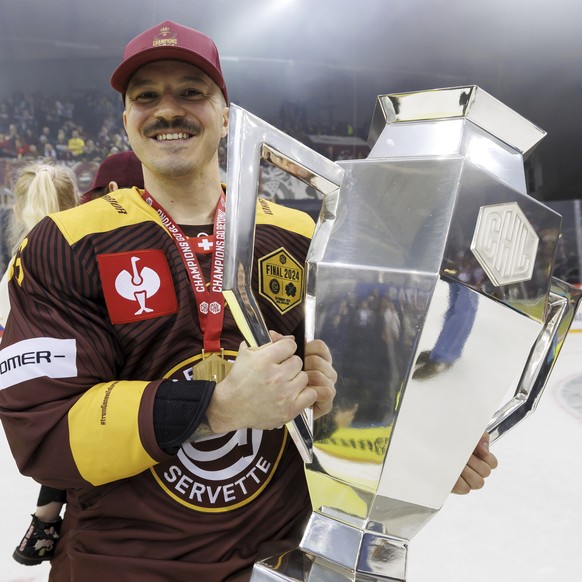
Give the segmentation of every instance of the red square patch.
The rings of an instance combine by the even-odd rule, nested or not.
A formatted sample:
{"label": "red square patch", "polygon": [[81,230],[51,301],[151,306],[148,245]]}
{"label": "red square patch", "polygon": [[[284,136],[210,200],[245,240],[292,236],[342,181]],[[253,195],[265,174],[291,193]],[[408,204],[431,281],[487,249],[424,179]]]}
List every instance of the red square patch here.
{"label": "red square patch", "polygon": [[104,295],[110,318],[113,324],[129,323],[175,313],[178,309],[177,301],[174,287],[166,257],[162,251],[153,249],[98,255],[98,261]]}

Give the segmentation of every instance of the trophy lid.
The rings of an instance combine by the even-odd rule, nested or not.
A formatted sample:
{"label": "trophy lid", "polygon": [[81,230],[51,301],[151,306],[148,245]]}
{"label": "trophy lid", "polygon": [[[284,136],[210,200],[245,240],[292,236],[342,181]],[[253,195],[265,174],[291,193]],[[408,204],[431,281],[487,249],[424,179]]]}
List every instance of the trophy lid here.
{"label": "trophy lid", "polygon": [[470,121],[526,157],[547,133],[517,113],[477,86],[456,87],[406,93],[397,93],[378,96],[367,143],[372,147],[382,132],[386,125],[414,122],[423,122],[463,118]]}

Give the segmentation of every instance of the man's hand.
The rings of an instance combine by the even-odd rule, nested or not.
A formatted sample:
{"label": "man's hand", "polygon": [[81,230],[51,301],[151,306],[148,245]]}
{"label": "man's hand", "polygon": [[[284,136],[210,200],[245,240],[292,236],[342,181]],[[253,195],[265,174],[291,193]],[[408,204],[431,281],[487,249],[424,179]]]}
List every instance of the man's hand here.
{"label": "man's hand", "polygon": [[313,413],[315,419],[321,416],[330,412],[336,391],[335,386],[337,379],[337,373],[333,367],[331,354],[327,345],[321,340],[313,340],[305,344],[305,356],[304,369],[308,376],[308,387],[314,389],[317,393],[317,397],[313,405]]}
{"label": "man's hand", "polygon": [[334,386],[336,375],[331,365],[331,356],[326,345],[318,340],[306,344],[305,371],[301,358],[295,354],[297,347],[294,337],[281,335],[275,332],[270,332],[272,343],[256,348],[249,348],[243,342],[229,375],[217,385],[207,412],[207,419],[213,433],[221,433],[244,428],[272,429],[283,425],[294,418],[304,409],[313,406],[317,416],[329,411],[335,392]]}
{"label": "man's hand", "polygon": [[492,470],[496,468],[498,464],[497,458],[489,450],[489,434],[486,432],[481,438],[478,444],[452,490],[453,493],[464,495],[476,489],[480,489],[484,486],[485,480],[490,474]]}

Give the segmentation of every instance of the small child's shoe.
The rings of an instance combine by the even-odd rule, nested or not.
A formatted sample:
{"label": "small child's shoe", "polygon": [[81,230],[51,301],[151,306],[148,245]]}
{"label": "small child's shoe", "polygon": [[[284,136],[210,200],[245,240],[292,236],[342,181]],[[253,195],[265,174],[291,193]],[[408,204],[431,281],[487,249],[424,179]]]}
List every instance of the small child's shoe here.
{"label": "small child's shoe", "polygon": [[50,560],[54,557],[56,546],[60,537],[60,533],[62,521],[60,517],[55,521],[51,522],[43,522],[37,516],[33,514],[31,523],[27,531],[19,545],[15,550],[12,557],[21,564],[29,566],[39,564],[45,561]]}

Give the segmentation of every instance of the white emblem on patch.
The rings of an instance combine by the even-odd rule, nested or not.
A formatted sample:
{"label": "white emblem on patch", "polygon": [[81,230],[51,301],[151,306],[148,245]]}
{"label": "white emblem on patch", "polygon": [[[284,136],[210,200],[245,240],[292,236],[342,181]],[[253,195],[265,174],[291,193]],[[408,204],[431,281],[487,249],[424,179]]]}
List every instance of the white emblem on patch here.
{"label": "white emblem on patch", "polygon": [[140,270],[137,267],[137,263],[140,259],[138,256],[131,257],[132,271],[124,270],[119,273],[115,281],[115,287],[118,293],[123,297],[132,301],[137,301],[139,308],[135,315],[153,312],[154,310],[145,306],[146,298],[153,296],[159,290],[161,283],[160,277],[154,270],[149,267],[145,267]]}

